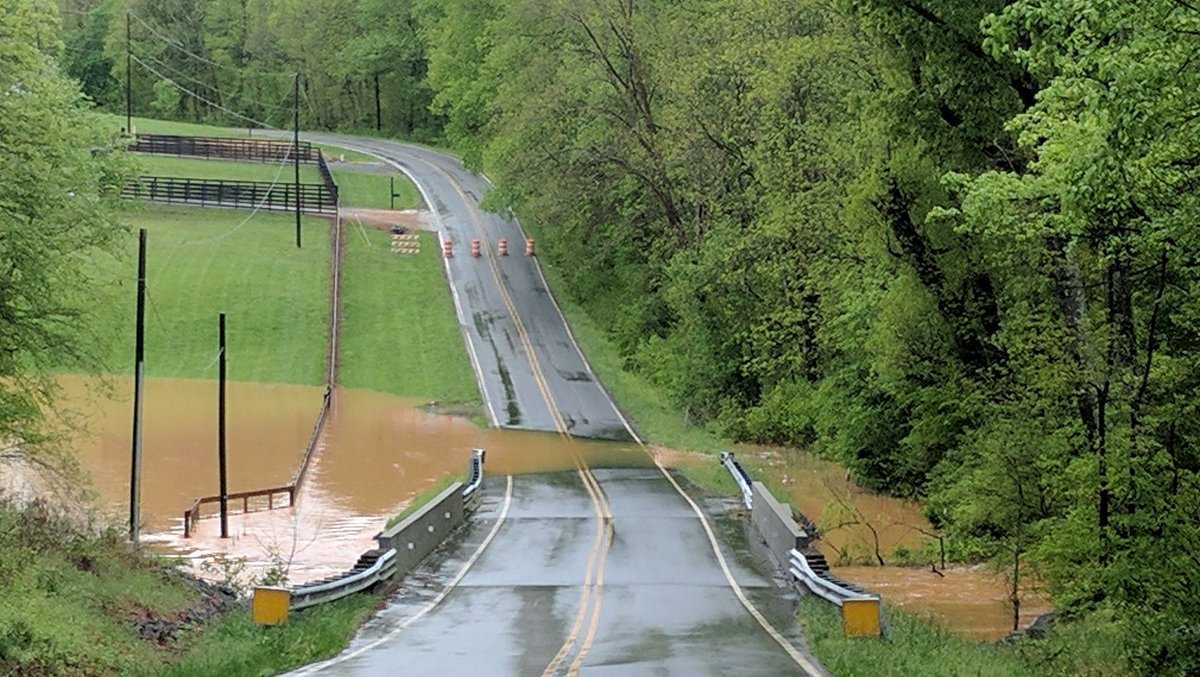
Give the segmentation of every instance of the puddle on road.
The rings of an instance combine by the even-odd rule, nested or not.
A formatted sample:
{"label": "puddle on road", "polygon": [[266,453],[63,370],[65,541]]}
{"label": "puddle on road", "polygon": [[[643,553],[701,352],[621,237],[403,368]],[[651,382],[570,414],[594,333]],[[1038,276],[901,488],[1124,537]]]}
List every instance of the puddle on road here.
{"label": "puddle on road", "polygon": [[[182,513],[196,497],[217,494],[216,429],[216,383],[211,381],[147,379],[142,493],[144,530],[148,540],[192,559],[198,570],[204,560],[217,553],[264,564],[250,569],[252,574],[273,562],[287,562],[291,582],[302,582],[344,570],[374,544],[373,537],[409,499],[446,476],[464,477],[472,448],[487,449],[487,472],[493,475],[572,470],[572,453],[581,454],[593,467],[650,465],[647,455],[632,445],[565,439],[545,433],[477,428],[467,418],[432,414],[403,399],[370,391],[340,390],[322,444],[299,496],[297,509],[230,515],[230,539],[220,540],[218,519],[203,519],[192,539],[182,539]],[[300,460],[322,398],[322,388],[233,382],[228,388],[229,491],[287,485]],[[88,415],[90,433],[74,444],[108,514],[118,523],[124,519],[128,498],[131,382],[114,379],[112,400],[91,396],[88,379],[64,376],[62,384],[75,409]]]}

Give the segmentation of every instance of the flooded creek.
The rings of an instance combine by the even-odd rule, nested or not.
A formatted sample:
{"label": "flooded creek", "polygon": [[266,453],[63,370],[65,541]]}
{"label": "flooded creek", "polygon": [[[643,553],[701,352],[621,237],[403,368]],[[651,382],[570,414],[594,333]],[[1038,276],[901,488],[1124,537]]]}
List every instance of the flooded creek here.
{"label": "flooded creek", "polygon": [[[935,530],[924,516],[920,503],[871,492],[851,481],[843,467],[805,452],[747,447],[741,452],[756,465],[769,469],[786,489],[785,500],[814,523],[822,536],[816,544],[831,564],[835,575],[882,595],[885,602],[930,618],[959,635],[986,641],[1002,638],[1012,630],[1012,611],[1006,577],[984,566],[951,566],[939,577],[927,565],[937,561],[932,555],[923,557],[916,553],[936,551]],[[1020,627],[1027,627],[1039,615],[1052,609],[1046,596],[1034,588],[1022,586]],[[924,566],[895,566],[898,560],[925,562]],[[877,551],[888,566],[875,566]]]}
{"label": "flooded creek", "polygon": [[[226,575],[211,564],[214,554],[233,562],[245,557],[249,575],[273,566],[285,567],[292,584],[315,579],[349,568],[390,518],[415,496],[447,476],[464,477],[471,448],[487,448],[487,472],[494,475],[562,471],[574,468],[573,454],[580,454],[594,467],[651,465],[650,457],[634,445],[561,438],[544,433],[479,428],[464,417],[432,414],[411,401],[370,391],[340,390],[318,452],[294,509],[230,515],[230,539],[219,539],[219,520],[203,519],[192,539],[182,539],[182,513],[197,497],[217,494],[216,385],[213,381],[148,379],[146,396],[142,497],[143,533],[155,546],[191,559],[195,570],[212,578]],[[771,472],[787,490],[784,498],[818,525],[823,533],[820,545],[839,576],[882,594],[888,603],[933,618],[958,633],[985,641],[1001,637],[1012,627],[1004,579],[983,567],[951,567],[942,578],[925,568],[861,566],[874,560],[876,536],[885,562],[894,563],[897,549],[922,550],[932,530],[917,504],[871,493],[849,482],[840,466],[800,453],[744,447],[738,454],[750,462],[753,473]],[[299,463],[323,395],[320,387],[246,383],[229,384],[228,444],[230,492],[288,484]],[[74,442],[83,468],[91,475],[100,504],[117,524],[125,519],[128,498],[131,395],[129,381],[114,378],[112,398],[93,393],[89,379],[65,376],[60,380],[74,409],[85,416],[89,431]],[[1050,607],[1036,591],[1027,591],[1022,600],[1022,627]],[[706,455],[659,453],[667,465],[716,462]]]}

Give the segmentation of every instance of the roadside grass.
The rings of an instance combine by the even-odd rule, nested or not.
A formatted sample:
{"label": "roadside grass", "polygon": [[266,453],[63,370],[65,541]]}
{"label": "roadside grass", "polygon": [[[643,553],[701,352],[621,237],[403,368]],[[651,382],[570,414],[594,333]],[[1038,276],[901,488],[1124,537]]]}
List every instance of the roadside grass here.
{"label": "roadside grass", "polygon": [[418,510],[460,478],[454,475],[444,475],[438,479],[430,486],[413,496],[402,510],[387,520],[385,529],[393,527]]}
{"label": "roadside grass", "polygon": [[435,402],[480,404],[480,397],[467,355],[449,290],[444,277],[437,240],[431,233],[420,233],[421,251],[416,255],[401,255],[390,252],[390,233],[360,225],[352,219],[344,223],[345,231],[341,360],[341,382],[345,387],[366,389]]}
{"label": "roadside grass", "polygon": [[[317,385],[323,382],[329,314],[329,221],[307,217],[302,220],[304,248],[295,248],[293,216],[260,212],[247,222],[248,211],[132,204],[122,217],[134,230],[144,226],[148,232],[147,256],[146,369],[150,377],[215,378],[216,370],[217,313],[226,312],[229,374],[234,380]],[[133,359],[137,237],[132,235],[117,257],[87,261],[107,283],[94,291],[99,297],[88,320],[93,332],[90,338],[109,373],[130,373]]]}
{"label": "roadside grass", "polygon": [[169,572],[169,567],[156,558],[132,554],[117,534],[108,531],[95,536],[76,528],[73,523],[40,507],[21,508],[0,499],[0,674],[121,674],[142,665],[160,662],[163,654],[155,644],[141,640],[132,621],[136,618],[172,616],[193,604],[197,598],[196,590]]}
{"label": "roadside grass", "polygon": [[800,601],[800,620],[804,627],[811,650],[830,673],[842,677],[877,677],[919,675],[930,677],[958,677],[964,675],[984,677],[1024,677],[1034,673],[1033,667],[1011,648],[979,643],[953,635],[948,631],[913,615],[885,605],[884,610],[886,638],[844,638],[840,609],[811,595],[807,595]]}
{"label": "roadside grass", "polygon": [[[342,206],[378,209],[390,209],[390,204],[391,184],[388,174],[354,170],[350,168],[336,167],[331,170],[339,189]],[[396,194],[395,209],[400,210],[419,208],[422,202],[418,191],[410,179],[402,173],[394,173]]]}
{"label": "roadside grass", "polygon": [[[263,163],[243,162],[215,159],[202,159],[138,153],[136,157],[140,167],[140,174],[150,176],[215,179],[233,181],[256,181],[269,183],[276,180],[291,184],[294,180],[294,171],[290,161],[281,168],[280,163]],[[315,165],[301,165],[300,179],[301,183],[321,183],[320,175]]]}
{"label": "roadside grass", "polygon": [[1045,639],[1024,641],[1012,644],[982,643],[957,636],[932,620],[885,604],[883,608],[885,638],[844,638],[840,610],[810,594],[801,599],[799,616],[812,652],[830,673],[842,677],[878,677],[918,675],[933,677],[956,677],[967,675],[986,677],[1026,677],[1032,675],[1091,675],[1097,677],[1115,677],[1128,674],[1119,630],[1099,616],[1054,627]]}
{"label": "roadside grass", "polygon": [[275,674],[332,657],[344,649],[357,630],[383,600],[382,595],[374,593],[359,593],[328,604],[291,614],[287,622],[278,626],[258,626],[251,621],[249,611],[242,608],[226,614],[194,637],[177,661],[140,670],[137,675],[176,677],[206,677],[212,675],[227,677],[257,677]]}

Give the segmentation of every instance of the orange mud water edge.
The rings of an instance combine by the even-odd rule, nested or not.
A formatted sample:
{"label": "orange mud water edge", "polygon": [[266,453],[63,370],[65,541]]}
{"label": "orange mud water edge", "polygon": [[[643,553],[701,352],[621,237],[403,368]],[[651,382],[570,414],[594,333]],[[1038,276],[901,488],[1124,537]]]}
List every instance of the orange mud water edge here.
{"label": "orange mud water edge", "polygon": [[[218,494],[216,415],[217,389],[215,380],[147,379],[146,385],[141,497],[144,540],[191,559],[197,574],[220,578],[224,573],[213,568],[213,554],[245,559],[250,576],[274,565],[285,565],[290,583],[301,583],[345,570],[374,543],[373,537],[416,495],[445,477],[464,478],[472,447],[487,449],[487,472],[492,475],[573,470],[572,450],[596,466],[650,464],[648,457],[635,446],[564,439],[550,434],[478,428],[466,418],[428,413],[411,401],[371,391],[339,390],[332,414],[294,508],[230,515],[230,539],[219,539],[219,519],[203,518],[192,538],[182,538],[182,514],[196,498]],[[230,492],[287,485],[298,467],[324,392],[320,387],[235,382],[228,385],[227,441]],[[103,508],[114,523],[122,523],[127,516],[131,423],[131,380],[112,379],[112,397],[95,394],[93,380],[65,375],[60,381],[72,409],[82,416],[88,430],[73,443],[84,469],[91,477]],[[240,502],[231,502],[231,513],[240,510]],[[215,513],[215,506],[205,506],[205,515]]]}
{"label": "orange mud water edge", "polygon": [[[898,549],[914,553],[936,552],[932,529],[918,503],[871,492],[850,481],[843,467],[806,452],[741,444],[736,450],[738,457],[749,464],[751,475],[762,475],[766,468],[784,489],[779,497],[816,524],[822,537],[816,544],[829,561],[836,576],[882,595],[885,602],[930,619],[960,636],[985,641],[999,640],[1012,630],[1012,609],[1005,577],[983,566],[951,566],[940,577],[927,566],[894,566]],[[1053,609],[1045,595],[1034,587],[1021,585],[1020,627],[1027,627],[1039,615]],[[668,465],[680,466],[714,462],[710,456],[658,449],[659,458]],[[875,566],[876,538],[879,552],[888,566]],[[930,557],[909,554],[909,561],[936,561]]]}

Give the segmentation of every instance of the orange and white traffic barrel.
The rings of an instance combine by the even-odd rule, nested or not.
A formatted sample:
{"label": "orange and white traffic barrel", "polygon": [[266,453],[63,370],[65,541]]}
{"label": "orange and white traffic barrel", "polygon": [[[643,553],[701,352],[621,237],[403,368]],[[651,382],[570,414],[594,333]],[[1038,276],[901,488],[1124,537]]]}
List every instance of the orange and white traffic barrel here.
{"label": "orange and white traffic barrel", "polygon": [[507,239],[502,238],[498,240],[498,254],[501,256],[508,256],[508,243]]}
{"label": "orange and white traffic barrel", "polygon": [[478,258],[481,254],[481,241],[478,239],[473,239],[471,243],[471,255]]}
{"label": "orange and white traffic barrel", "polygon": [[536,256],[535,247],[535,243],[534,239],[530,238],[526,240],[526,245],[525,252],[526,256]]}
{"label": "orange and white traffic barrel", "polygon": [[442,248],[444,257],[449,258],[453,258],[453,242],[447,238],[442,241]]}

